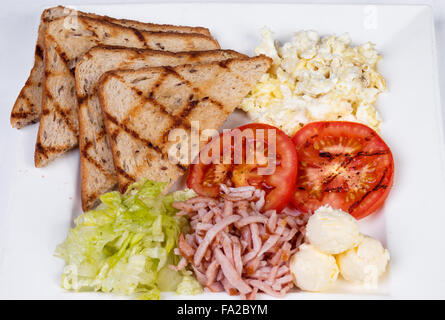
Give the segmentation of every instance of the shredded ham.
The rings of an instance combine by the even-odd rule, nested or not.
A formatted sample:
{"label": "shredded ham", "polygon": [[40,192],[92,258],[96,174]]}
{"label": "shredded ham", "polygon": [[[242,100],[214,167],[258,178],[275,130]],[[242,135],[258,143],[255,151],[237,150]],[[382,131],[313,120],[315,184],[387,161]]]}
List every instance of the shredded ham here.
{"label": "shredded ham", "polygon": [[254,216],[254,215],[239,219],[241,220],[236,223],[236,227],[239,228],[243,227],[243,226],[254,223],[265,223],[267,222],[267,218],[263,216],[259,215]]}
{"label": "shredded ham", "polygon": [[212,285],[215,281],[218,274],[219,264],[217,260],[213,260],[208,267],[206,271],[207,285],[208,286]]}
{"label": "shredded ham", "polygon": [[218,262],[221,266],[222,271],[228,282],[240,292],[243,294],[246,294],[252,291],[252,288],[245,283],[241,277],[236,271],[233,265],[226,256],[222,253],[220,249],[216,248],[214,251],[215,257]]}
{"label": "shredded ham", "polygon": [[241,216],[233,215],[235,216],[230,216],[225,218],[219,222],[214,225],[206,234],[205,237],[201,243],[196,251],[194,258],[194,263],[195,265],[199,265],[208,247],[211,243],[216,235],[229,225],[239,220]]}
{"label": "shredded ham", "polygon": [[208,291],[215,292],[225,291],[231,295],[239,295],[244,299],[255,299],[258,293],[265,293],[275,297],[282,297],[293,287],[292,278],[289,267],[289,258],[298,248],[304,240],[304,232],[308,216],[292,209],[288,208],[279,213],[274,211],[260,212],[265,203],[265,192],[251,187],[234,188],[230,186],[221,185],[221,194],[219,198],[196,197],[184,202],[174,202],[174,207],[180,210],[177,214],[189,216],[193,233],[185,235],[180,235],[178,241],[178,249],[174,251],[183,257],[174,270],[181,270],[190,264],[198,280]]}
{"label": "shredded ham", "polygon": [[195,251],[185,239],[183,235],[181,234],[180,233],[178,240],[178,247],[181,254],[187,261],[192,261]]}
{"label": "shredded ham", "polygon": [[206,287],[212,292],[220,292],[224,291],[224,288],[220,282],[215,282],[210,285]]}

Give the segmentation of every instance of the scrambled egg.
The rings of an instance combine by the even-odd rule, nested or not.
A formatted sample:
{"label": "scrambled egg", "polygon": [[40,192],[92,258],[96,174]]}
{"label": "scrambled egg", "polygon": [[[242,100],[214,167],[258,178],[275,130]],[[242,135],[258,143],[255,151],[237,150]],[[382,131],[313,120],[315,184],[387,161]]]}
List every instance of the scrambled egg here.
{"label": "scrambled egg", "polygon": [[363,123],[378,131],[382,121],[375,107],[378,94],[386,90],[385,80],[381,74],[377,72],[377,64],[381,57],[374,48],[374,44],[368,43],[352,47],[349,35],[321,37],[316,31],[301,31],[296,33],[291,41],[279,46],[274,40],[271,31],[267,29],[262,30],[263,41],[255,50],[256,54],[265,54],[273,59],[273,64],[269,72],[265,74],[241,104],[241,108],[246,111],[252,120],[277,126],[289,135],[293,135],[303,125],[313,121],[328,120],[335,120],[354,121]]}

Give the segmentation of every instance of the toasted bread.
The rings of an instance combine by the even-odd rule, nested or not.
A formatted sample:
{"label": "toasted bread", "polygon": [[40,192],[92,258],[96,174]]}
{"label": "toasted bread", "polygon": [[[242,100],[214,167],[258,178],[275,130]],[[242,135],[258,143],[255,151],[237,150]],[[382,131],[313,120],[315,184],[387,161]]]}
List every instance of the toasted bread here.
{"label": "toasted bread", "polygon": [[196,27],[165,25],[161,25],[150,23],[144,23],[136,21],[115,19],[110,17],[77,11],[72,9],[61,6],[58,6],[44,10],[41,16],[36,47],[35,52],[34,65],[27,80],[18,97],[13,107],[10,120],[12,127],[19,129],[29,124],[34,123],[39,121],[41,113],[42,94],[43,69],[43,53],[44,47],[43,38],[48,24],[55,19],[68,16],[79,15],[97,18],[120,25],[147,31],[190,33],[199,33],[207,36],[211,36],[209,30],[202,27]]}
{"label": "toasted bread", "polygon": [[184,141],[189,145],[189,140],[172,141],[169,136],[176,129],[183,129],[189,136],[193,120],[199,122],[199,132],[208,129],[218,129],[271,65],[271,59],[264,55],[251,58],[242,58],[204,64],[169,67],[147,68],[132,70],[110,71],[101,78],[98,93],[105,121],[106,129],[112,151],[120,191],[124,193],[131,183],[148,178],[157,181],[164,181],[173,184],[186,170],[193,156],[188,151],[185,157],[170,157],[172,150],[184,148]]}
{"label": "toasted bread", "polygon": [[38,32],[38,36],[35,51],[34,65],[24,86],[21,90],[16,100],[12,110],[10,120],[12,127],[19,129],[29,124],[38,122],[41,112],[42,91],[43,71],[43,36],[49,22],[57,18],[67,16],[72,10],[62,7],[55,7],[44,10],[41,16]]}
{"label": "toasted bread", "polygon": [[90,49],[98,44],[120,45],[177,52],[182,51],[209,50],[218,49],[219,45],[214,39],[202,34],[196,34],[165,32],[149,32],[121,26],[105,21],[83,16],[57,18],[50,22],[44,36],[44,73],[42,107],[42,112],[35,150],[35,167],[41,167],[77,145],[78,141],[78,117],[75,87],[74,69],[78,60]]}
{"label": "toasted bread", "polygon": [[143,49],[107,46],[100,46],[90,49],[77,64],[75,73],[76,83],[76,91],[79,108],[79,144],[81,164],[81,191],[82,207],[84,211],[89,210],[97,204],[100,195],[113,189],[117,184],[117,179],[111,152],[105,131],[105,127],[96,90],[99,79],[105,72],[116,69],[135,69],[144,67],[167,66],[173,66],[185,64],[203,63],[226,60],[230,58],[241,58],[246,56],[231,50],[216,50],[208,51],[175,53]]}

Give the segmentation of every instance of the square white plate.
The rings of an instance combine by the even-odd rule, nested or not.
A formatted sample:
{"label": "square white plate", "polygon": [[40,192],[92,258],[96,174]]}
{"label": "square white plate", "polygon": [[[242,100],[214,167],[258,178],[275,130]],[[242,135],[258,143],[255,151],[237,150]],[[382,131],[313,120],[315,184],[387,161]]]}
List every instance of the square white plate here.
{"label": "square white plate", "polygon": [[[356,44],[372,40],[384,57],[378,68],[387,80],[389,90],[379,98],[378,104],[384,121],[382,136],[392,149],[396,164],[396,175],[393,189],[383,209],[378,213],[360,222],[363,231],[381,240],[389,249],[392,257],[390,270],[378,289],[370,291],[339,282],[332,292],[321,294],[295,292],[286,296],[290,299],[371,298],[445,298],[445,240],[442,232],[445,222],[442,201],[445,195],[444,150],[438,89],[434,34],[431,9],[425,6],[298,5],[286,4],[174,4],[76,6],[77,9],[116,17],[161,23],[204,26],[210,29],[223,48],[229,48],[251,55],[260,41],[259,31],[262,26],[270,27],[280,41],[288,41],[294,32],[303,29],[315,29],[323,35],[349,33]],[[74,218],[80,214],[79,163],[77,150],[72,152],[43,169],[34,169],[33,156],[37,124],[18,131],[9,126],[9,111],[30,69],[32,50],[28,61],[13,62],[5,66],[4,74],[8,75],[8,80],[0,84],[2,88],[1,100],[3,105],[0,130],[4,154],[0,160],[1,178],[0,197],[3,208],[0,214],[0,298],[54,298],[58,299],[97,298],[111,298],[110,295],[89,293],[75,294],[63,291],[59,286],[63,262],[53,256],[55,246],[63,241]],[[14,43],[17,48],[28,49],[34,47],[39,18],[36,14],[33,34],[25,27],[16,29],[14,38],[23,41]],[[206,294],[194,298],[230,298],[226,295]],[[187,298],[168,294],[166,298]]]}

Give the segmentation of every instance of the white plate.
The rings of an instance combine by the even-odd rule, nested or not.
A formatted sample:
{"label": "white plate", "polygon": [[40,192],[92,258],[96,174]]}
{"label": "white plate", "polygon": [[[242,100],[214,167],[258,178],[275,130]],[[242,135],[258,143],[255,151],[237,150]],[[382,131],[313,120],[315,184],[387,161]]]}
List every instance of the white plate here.
{"label": "white plate", "polygon": [[[387,80],[389,89],[378,101],[384,121],[382,135],[392,149],[396,163],[396,175],[393,189],[383,209],[378,213],[360,222],[363,231],[380,239],[389,248],[392,257],[390,271],[377,290],[367,291],[340,282],[331,292],[322,294],[294,293],[287,295],[288,299],[371,298],[445,298],[445,243],[442,230],[445,223],[442,201],[445,195],[444,157],[432,14],[428,6],[379,6],[256,4],[157,4],[135,5],[77,6],[78,9],[118,17],[161,23],[204,26],[209,28],[223,47],[253,55],[253,48],[260,42],[259,29],[267,25],[275,32],[279,40],[287,41],[296,30],[313,29],[325,34],[349,32],[355,44],[370,41],[377,43],[377,48],[385,57],[378,67]],[[18,131],[9,126],[9,111],[27,75],[32,60],[9,63],[2,72],[10,77],[0,86],[7,88],[1,98],[3,102],[1,136],[7,149],[1,160],[1,202],[3,209],[0,215],[0,298],[111,298],[103,294],[74,294],[63,291],[59,285],[63,262],[52,256],[55,246],[63,241],[73,220],[80,212],[78,151],[73,151],[42,170],[33,167],[33,154],[37,124]],[[39,18],[36,14],[33,34],[26,28],[18,28],[13,37],[27,42],[14,44],[21,50],[33,47]],[[195,298],[230,298],[225,295],[206,294]],[[165,295],[170,298],[182,298],[174,295]],[[18,22],[24,18],[16,16]]]}

